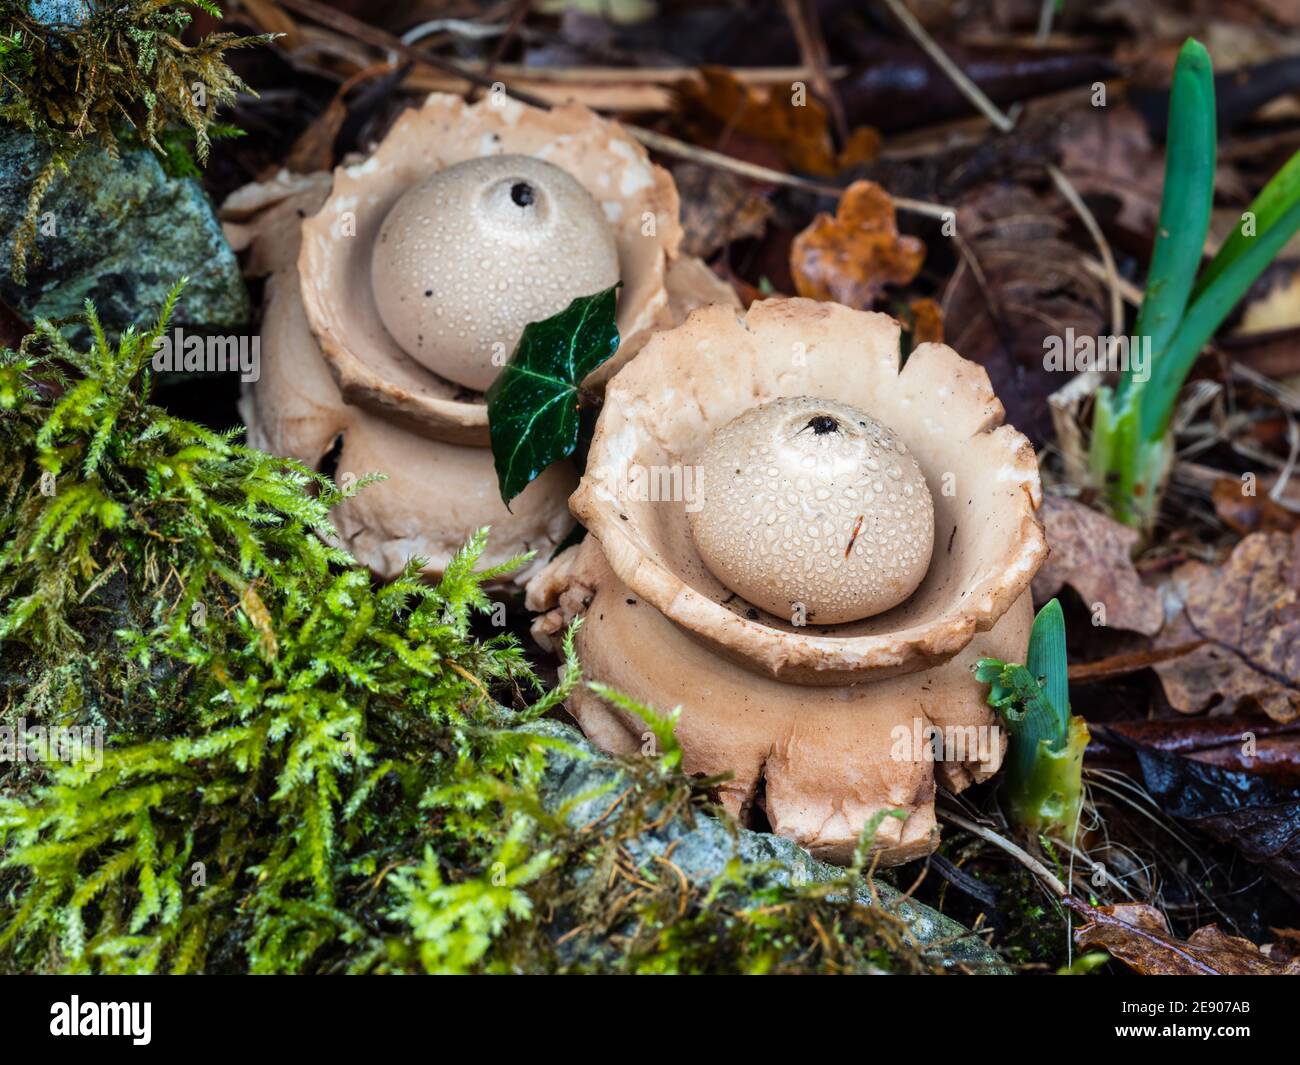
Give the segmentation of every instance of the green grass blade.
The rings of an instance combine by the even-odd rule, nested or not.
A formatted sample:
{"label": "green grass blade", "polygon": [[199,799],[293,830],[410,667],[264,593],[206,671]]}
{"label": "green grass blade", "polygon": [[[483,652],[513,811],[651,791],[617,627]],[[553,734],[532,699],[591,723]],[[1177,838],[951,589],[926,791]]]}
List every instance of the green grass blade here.
{"label": "green grass blade", "polygon": [[1191,296],[1193,303],[1265,233],[1274,228],[1300,197],[1300,152],[1296,152],[1272,178],[1250,206],[1248,213],[1253,216],[1253,227],[1248,234],[1244,225],[1236,227],[1196,283]]}
{"label": "green grass blade", "polygon": [[1161,438],[1168,428],[1178,393],[1201,350],[1256,279],[1267,267],[1300,227],[1300,186],[1296,186],[1290,201],[1267,230],[1260,230],[1213,279],[1188,310],[1177,332],[1162,356],[1153,361],[1152,375],[1141,393],[1141,421],[1144,439],[1151,441]]}
{"label": "green grass blade", "polygon": [[[1215,98],[1211,59],[1205,47],[1194,39],[1188,39],[1179,53],[1171,88],[1165,176],[1159,223],[1143,303],[1135,328],[1137,337],[1148,336],[1156,362],[1179,326],[1200,265],[1212,207],[1216,154]],[[1135,385],[1131,374],[1125,374],[1119,385],[1120,399]]]}

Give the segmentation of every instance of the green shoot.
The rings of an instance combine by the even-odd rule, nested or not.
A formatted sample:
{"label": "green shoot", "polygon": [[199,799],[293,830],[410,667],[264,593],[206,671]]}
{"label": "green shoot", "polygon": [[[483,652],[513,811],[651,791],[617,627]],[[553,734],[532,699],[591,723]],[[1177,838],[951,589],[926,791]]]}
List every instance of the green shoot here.
{"label": "green shoot", "polygon": [[1129,525],[1151,527],[1172,456],[1169,428],[1179,392],[1200,352],[1247,290],[1300,226],[1300,152],[1271,179],[1209,266],[1197,278],[1213,201],[1216,141],[1213,74],[1210,57],[1200,42],[1189,39],[1180,52],[1172,83],[1165,178],[1158,232],[1142,306],[1135,327],[1135,339],[1146,345],[1148,358],[1126,368],[1115,391],[1102,387],[1096,397],[1090,458],[1093,475],[1104,488],[1111,514]]}
{"label": "green shoot", "polygon": [[976,665],[976,679],[989,684],[988,703],[999,712],[1011,735],[1006,778],[1009,811],[1014,821],[1029,832],[1070,840],[1075,831],[1082,803],[1082,760],[1089,736],[1084,720],[1070,714],[1064,622],[1059,602],[1053,599],[1040,610],[1032,627],[1026,665],[1018,665],[991,658],[981,659]]}

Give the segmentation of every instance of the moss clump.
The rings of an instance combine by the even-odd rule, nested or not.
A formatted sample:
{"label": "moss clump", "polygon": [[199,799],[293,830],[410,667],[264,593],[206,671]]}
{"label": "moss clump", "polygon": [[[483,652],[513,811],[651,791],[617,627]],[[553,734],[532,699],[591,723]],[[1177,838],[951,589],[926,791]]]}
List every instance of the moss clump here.
{"label": "moss clump", "polygon": [[121,136],[128,134],[154,150],[176,170],[191,172],[175,132],[189,131],[199,163],[206,160],[211,136],[226,128],[216,125],[217,109],[232,102],[239,91],[252,91],[226,66],[223,56],[228,49],[266,43],[268,35],[244,37],[228,33],[209,34],[192,46],[179,39],[193,17],[186,8],[199,9],[220,19],[220,8],[206,0],[139,0],[91,6],[79,19],[53,22],[32,11],[26,0],[0,0],[0,119],[15,128],[28,131],[52,153],[32,185],[14,243],[12,269],[21,284],[27,257],[36,239],[36,221],[41,201],[57,173],[86,145],[96,145],[116,157]]}
{"label": "moss clump", "polygon": [[91,351],[75,351],[48,322],[0,363],[0,727],[101,727],[103,751],[77,761],[0,762],[0,970],[81,972],[806,971],[933,970],[941,965],[891,912],[853,900],[854,882],[758,886],[759,866],[738,861],[704,885],[676,875],[671,847],[649,856],[638,844],[670,819],[698,817],[711,787],[682,773],[670,724],[644,708],[667,754],[622,764],[617,792],[600,799],[601,815],[574,819],[591,794],[559,800],[545,790],[547,759],[567,745],[539,722],[580,681],[571,657],[558,688],[544,693],[511,635],[474,639],[471,620],[492,608],[476,566],[486,533],[476,535],[433,588],[409,572],[383,586],[321,538],[338,491],[324,478],[150,405],[148,361],[176,294],[152,330],[109,344],[90,310]]}

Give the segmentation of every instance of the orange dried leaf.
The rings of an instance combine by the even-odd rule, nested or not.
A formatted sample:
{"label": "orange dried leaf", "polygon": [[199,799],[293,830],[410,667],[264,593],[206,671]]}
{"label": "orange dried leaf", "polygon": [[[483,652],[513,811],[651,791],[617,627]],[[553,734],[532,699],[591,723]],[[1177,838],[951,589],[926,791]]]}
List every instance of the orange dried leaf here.
{"label": "orange dried leaf", "polygon": [[838,169],[843,170],[870,162],[876,158],[881,148],[881,137],[878,131],[870,127],[860,126],[850,134],[848,141],[840,152],[837,161]]}
{"label": "orange dried leaf", "polygon": [[708,136],[710,131],[701,129],[701,115],[711,118],[712,131],[730,131],[760,140],[778,149],[787,165],[793,169],[824,176],[835,174],[837,167],[825,108],[806,92],[798,98],[784,87],[760,88],[746,84],[724,67],[700,67],[697,78],[677,83],[679,117],[697,134]]}
{"label": "orange dried leaf", "polygon": [[911,334],[913,346],[925,342],[943,343],[944,336],[943,310],[935,300],[928,298],[921,298],[910,302],[908,306],[912,322]]}
{"label": "orange dried leaf", "polygon": [[792,242],[790,256],[791,272],[799,295],[820,300],[832,300],[857,309],[870,309],[887,284],[904,285],[916,278],[927,252],[922,240],[898,234],[893,203],[887,192],[874,182],[860,181],[850,185],[841,198],[835,218],[823,212]]}

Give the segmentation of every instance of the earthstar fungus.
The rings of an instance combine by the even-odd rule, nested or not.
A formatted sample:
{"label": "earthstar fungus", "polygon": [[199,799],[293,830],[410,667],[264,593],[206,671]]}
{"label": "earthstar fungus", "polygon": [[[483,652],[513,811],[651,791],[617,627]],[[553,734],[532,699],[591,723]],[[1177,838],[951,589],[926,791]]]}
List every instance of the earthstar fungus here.
{"label": "earthstar fungus", "polygon": [[[575,615],[586,615],[576,641],[585,675],[660,709],[683,708],[677,729],[688,773],[733,774],[721,789],[726,805],[746,820],[760,806],[773,829],[831,860],[848,861],[867,820],[888,811],[873,837],[882,863],[897,863],[928,853],[938,843],[933,801],[936,781],[955,791],[996,772],[1005,746],[970,667],[983,656],[1023,662],[1032,618],[1029,584],[1047,549],[1035,512],[1041,498],[1036,458],[1027,439],[1007,425],[984,370],[942,345],[920,344],[900,369],[898,322],[884,315],[801,299],[756,302],[744,316],[719,305],[695,311],[681,326],[656,334],[609,385],[586,468],[569,505],[591,534],[533,578],[527,591],[537,639],[549,644]],[[913,572],[882,596],[858,575],[822,609],[791,609],[791,592],[777,580],[790,572],[851,573],[871,560],[860,536],[886,514],[911,536],[929,565],[912,591]],[[724,506],[729,477],[747,507],[757,545],[770,530],[805,554],[795,567],[774,566],[767,603],[749,601],[721,578],[735,578],[700,528],[713,506]],[[568,702],[588,736],[607,750],[628,753],[642,749],[644,725],[586,688]],[[699,469],[703,500],[629,490],[651,470],[662,485],[693,483],[682,471]],[[825,438],[857,412],[866,414],[862,440]],[[879,493],[868,461],[894,460],[898,477],[884,475]],[[819,441],[835,448],[831,462],[815,457]],[[791,434],[811,421],[807,441]],[[945,745],[935,753],[932,729]]]}
{"label": "earthstar fungus", "polygon": [[567,462],[549,467],[505,508],[498,492],[482,391],[512,352],[524,325],[562,310],[571,299],[622,281],[617,312],[621,343],[617,354],[584,383],[595,389],[644,343],[652,329],[670,326],[699,304],[718,299],[734,306],[735,294],[698,261],[679,255],[678,199],[671,179],[621,127],[576,104],[543,110],[492,97],[470,106],[457,96],[433,94],[418,108],[406,111],[368,158],[348,160],[331,175],[281,176],[234,192],[221,211],[235,246],[250,249],[247,272],[268,277],[263,318],[263,379],[246,390],[240,405],[253,444],[319,468],[332,456],[339,475],[381,472],[388,477],[338,506],[333,515],[342,544],[380,576],[391,577],[413,556],[425,557],[434,576],[475,529],[493,528],[486,566],[534,549],[538,561],[515,577],[522,581],[540,566],[573,525],[564,503],[577,478]]}

